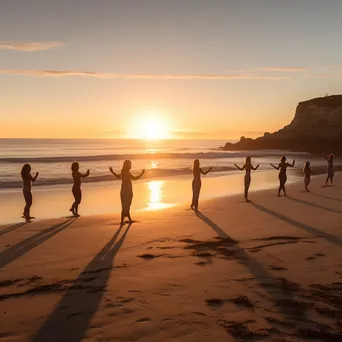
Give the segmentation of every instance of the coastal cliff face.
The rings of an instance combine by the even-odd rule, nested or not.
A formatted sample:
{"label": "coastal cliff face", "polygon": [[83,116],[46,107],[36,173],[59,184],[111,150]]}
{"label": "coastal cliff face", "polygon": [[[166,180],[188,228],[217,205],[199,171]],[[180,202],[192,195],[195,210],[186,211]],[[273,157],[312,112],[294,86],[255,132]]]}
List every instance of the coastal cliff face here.
{"label": "coastal cliff face", "polygon": [[342,151],[342,95],[336,95],[317,98],[299,103],[296,110],[295,116],[291,123],[275,133],[265,133],[263,137],[252,139],[242,137],[238,143],[228,143],[222,148],[225,150],[247,150],[270,149],[277,149],[316,153],[321,153],[324,151],[337,153]]}

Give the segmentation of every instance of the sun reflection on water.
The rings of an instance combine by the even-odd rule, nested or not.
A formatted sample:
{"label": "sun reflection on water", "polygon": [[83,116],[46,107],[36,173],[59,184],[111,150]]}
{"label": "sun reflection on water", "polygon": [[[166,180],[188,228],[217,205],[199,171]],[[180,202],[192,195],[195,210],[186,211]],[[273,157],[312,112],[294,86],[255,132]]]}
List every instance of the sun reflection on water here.
{"label": "sun reflection on water", "polygon": [[147,210],[159,210],[171,207],[174,205],[163,202],[164,198],[164,181],[151,181],[147,183],[149,194],[149,196],[147,204]]}

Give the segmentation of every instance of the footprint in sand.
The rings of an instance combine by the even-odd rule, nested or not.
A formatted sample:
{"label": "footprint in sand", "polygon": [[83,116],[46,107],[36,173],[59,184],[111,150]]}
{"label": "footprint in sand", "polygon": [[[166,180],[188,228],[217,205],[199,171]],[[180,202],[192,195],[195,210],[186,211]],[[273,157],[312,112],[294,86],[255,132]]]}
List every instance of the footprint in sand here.
{"label": "footprint in sand", "polygon": [[270,265],[269,267],[271,270],[278,271],[286,271],[287,269],[283,267],[279,266]]}
{"label": "footprint in sand", "polygon": [[244,306],[245,307],[249,308],[253,308],[254,306],[251,302],[247,297],[242,295],[243,296],[238,296],[231,299],[229,300],[232,302],[236,305]]}
{"label": "footprint in sand", "polygon": [[203,266],[207,265],[207,262],[203,261],[198,262],[194,263],[199,266]]}
{"label": "footprint in sand", "polygon": [[193,252],[192,255],[197,257],[206,258],[213,257],[214,255],[212,253],[204,251],[202,252],[195,251],[197,252]]}
{"label": "footprint in sand", "polygon": [[145,323],[151,321],[151,319],[147,318],[141,318],[135,321],[138,323]]}
{"label": "footprint in sand", "polygon": [[135,298],[130,297],[126,298],[122,297],[117,297],[117,300],[119,300],[121,304],[122,303],[128,303],[135,300],[133,299]]}
{"label": "footprint in sand", "polygon": [[138,255],[137,257],[141,258],[145,260],[150,260],[154,259],[158,257],[158,255],[157,255],[146,253],[147,254]]}
{"label": "footprint in sand", "polygon": [[224,300],[217,298],[210,298],[212,299],[207,299],[206,301],[207,305],[214,307],[221,306],[224,304]]}
{"label": "footprint in sand", "polygon": [[81,314],[81,312],[74,312],[76,313],[72,313],[67,316],[66,320],[68,320]]}
{"label": "footprint in sand", "polygon": [[20,279],[13,279],[2,281],[0,281],[0,287],[6,287],[11,286],[23,280],[23,278],[18,278]]}

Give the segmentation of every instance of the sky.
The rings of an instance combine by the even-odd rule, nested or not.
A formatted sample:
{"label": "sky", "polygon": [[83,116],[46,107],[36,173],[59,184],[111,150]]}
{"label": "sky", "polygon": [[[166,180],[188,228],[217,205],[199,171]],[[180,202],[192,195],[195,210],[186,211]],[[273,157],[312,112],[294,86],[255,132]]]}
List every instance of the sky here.
{"label": "sky", "polygon": [[298,102],[321,96],[340,93],[342,88],[342,46],[341,42],[342,24],[342,0],[112,0],[0,0],[0,138],[103,138],[138,137],[141,128],[147,133],[156,128],[174,138],[205,138],[236,139],[243,135],[253,137],[280,129],[292,120]]}

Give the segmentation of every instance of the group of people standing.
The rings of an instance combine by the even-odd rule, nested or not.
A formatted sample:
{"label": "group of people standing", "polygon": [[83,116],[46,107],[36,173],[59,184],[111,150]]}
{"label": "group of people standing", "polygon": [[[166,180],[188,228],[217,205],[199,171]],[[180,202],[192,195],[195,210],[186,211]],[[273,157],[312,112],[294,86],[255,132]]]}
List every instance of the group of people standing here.
{"label": "group of people standing", "polygon": [[[125,160],[120,173],[118,174],[113,171],[112,167],[108,168],[114,177],[122,181],[120,196],[122,206],[121,217],[121,225],[123,225],[126,217],[129,223],[133,223],[130,213],[130,209],[133,197],[133,193],[132,180],[139,180],[144,174],[146,170],[142,170],[140,174],[136,176],[131,174],[131,170],[132,164],[130,160]],[[22,169],[21,174],[23,182],[23,193],[25,201],[25,205],[23,214],[23,218],[28,222],[34,218],[30,216],[30,211],[32,204],[32,195],[31,188],[32,182],[36,181],[39,175],[38,171],[33,177],[31,174],[31,165],[25,164]],[[72,175],[74,183],[72,189],[74,200],[70,210],[75,217],[79,217],[78,208],[82,200],[81,179],[90,176],[90,170],[83,174],[79,171],[80,167],[78,162],[74,162],[71,167]],[[192,210],[198,211],[200,191],[201,189],[201,175],[207,175],[213,168],[209,168],[206,172],[200,167],[200,163],[197,158],[193,164],[193,172],[192,191],[193,193],[191,207]],[[285,156],[282,156],[279,165],[269,164],[274,168],[279,170],[279,181],[278,196],[280,196],[282,190],[286,197],[285,185],[287,180],[287,168],[295,166],[295,159],[292,163],[288,163]],[[252,164],[251,157],[247,156],[244,165],[241,167],[235,164],[234,165],[239,171],[245,171],[244,184],[244,195],[246,202],[249,202],[248,195],[251,182],[251,172],[256,170],[260,167],[259,163],[255,168]],[[327,171],[327,176],[325,185],[327,185],[329,180],[333,184],[334,170],[334,154],[327,156],[324,152],[323,155],[328,162]],[[310,177],[314,174],[311,170],[310,162],[308,160],[303,167],[305,191],[309,191],[308,187],[310,183]]]}

